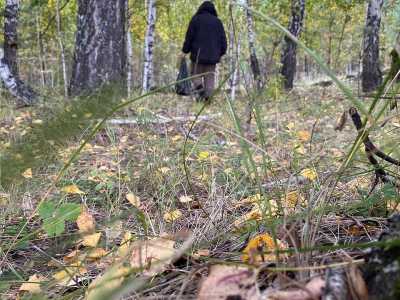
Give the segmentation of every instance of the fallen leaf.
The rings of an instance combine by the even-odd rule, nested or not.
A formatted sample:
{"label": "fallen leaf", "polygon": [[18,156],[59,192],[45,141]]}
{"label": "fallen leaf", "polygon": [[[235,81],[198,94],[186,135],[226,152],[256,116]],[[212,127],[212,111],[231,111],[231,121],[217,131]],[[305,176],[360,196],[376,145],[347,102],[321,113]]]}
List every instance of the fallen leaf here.
{"label": "fallen leaf", "polygon": [[180,202],[183,203],[189,203],[193,201],[193,199],[189,196],[181,196],[179,199]]}
{"label": "fallen leaf", "polygon": [[66,193],[69,194],[86,194],[82,191],[81,191],[77,185],[70,185],[63,187],[61,190]]}
{"label": "fallen leaf", "polygon": [[28,282],[23,283],[19,289],[19,291],[24,291],[28,292],[32,294],[36,294],[41,293],[41,283],[42,283],[47,280],[44,276],[35,274],[31,276],[30,276],[28,280]]}
{"label": "fallen leaf", "polygon": [[29,179],[33,177],[32,169],[30,168],[29,168],[23,172],[22,175],[24,178]]}
{"label": "fallen leaf", "polygon": [[261,221],[263,213],[262,212],[259,205],[255,205],[253,209],[248,213],[236,220],[235,219],[234,226],[238,228],[244,223],[251,220]]}
{"label": "fallen leaf", "polygon": [[139,208],[141,204],[141,202],[140,198],[132,193],[128,193],[126,196],[126,198],[134,207]]}
{"label": "fallen leaf", "polygon": [[162,237],[144,241],[135,241],[132,245],[132,249],[133,249],[130,261],[132,267],[135,268],[141,269],[143,273],[148,276],[153,276],[158,274],[164,271],[167,266],[171,263],[175,251],[174,247],[175,241]]}
{"label": "fallen leaf", "polygon": [[76,222],[79,230],[82,234],[93,233],[95,230],[95,220],[93,216],[85,209],[83,208],[81,213],[78,217]]}
{"label": "fallen leaf", "polygon": [[209,257],[210,255],[210,250],[206,249],[199,249],[201,250],[197,250],[193,255],[194,258],[199,259],[201,257]]}
{"label": "fallen leaf", "polygon": [[311,181],[315,181],[318,175],[317,174],[315,170],[313,169],[303,169],[305,170],[301,171],[301,175],[306,178],[310,180]]}
{"label": "fallen leaf", "polygon": [[175,210],[167,212],[163,215],[164,220],[169,223],[171,223],[181,218],[182,216],[182,212],[178,209]]}
{"label": "fallen leaf", "polygon": [[127,276],[128,277],[131,273],[131,268],[120,265],[116,265],[111,268],[105,273],[97,278],[92,282],[90,284],[87,291],[86,300],[111,299],[113,299],[112,294],[116,292],[120,286],[121,286]]}
{"label": "fallen leaf", "polygon": [[87,259],[93,261],[94,261],[106,256],[108,253],[105,249],[101,248],[93,248],[87,255]]}
{"label": "fallen leaf", "polygon": [[297,134],[298,139],[302,142],[307,142],[311,140],[311,136],[310,132],[303,130],[302,131],[298,131]]}
{"label": "fallen leaf", "polygon": [[[303,289],[298,289],[278,291],[271,291],[267,292],[264,296],[265,296],[266,300],[304,300],[321,299],[326,283],[324,279],[320,277],[315,277],[308,283],[307,283]],[[360,299],[366,299],[365,297]]]}
{"label": "fallen leaf", "polygon": [[67,264],[71,264],[78,261],[81,253],[79,250],[75,250],[63,257],[63,261]]}
{"label": "fallen leaf", "polygon": [[131,232],[126,232],[124,235],[124,236],[118,249],[117,254],[120,258],[124,258],[125,257],[129,254],[130,246],[132,240],[132,236]]}
{"label": "fallen leaf", "polygon": [[237,299],[256,300],[261,299],[256,284],[256,272],[248,268],[237,266],[219,265],[215,265],[210,268],[209,276],[202,282],[197,300],[209,300],[232,299]]}
{"label": "fallen leaf", "polygon": [[201,151],[198,155],[198,159],[201,160],[206,160],[208,157],[209,159],[210,153],[206,151]]}
{"label": "fallen leaf", "polygon": [[97,233],[96,233],[83,236],[83,238],[82,245],[87,247],[91,247],[93,248],[97,246],[100,240],[101,236],[101,232]]}
{"label": "fallen leaf", "polygon": [[353,288],[354,292],[356,293],[358,297],[356,298],[361,299],[368,299],[369,297],[368,289],[365,281],[361,272],[358,267],[354,266],[356,265],[351,265],[348,274],[347,279],[348,277],[349,282]]}
{"label": "fallen leaf", "polygon": [[159,169],[160,172],[165,175],[169,173],[170,172],[170,168],[166,167],[163,167]]}
{"label": "fallen leaf", "polygon": [[82,268],[82,263],[79,262],[74,265],[69,266],[65,268],[65,269],[54,274],[53,277],[57,284],[63,286],[73,286],[77,284],[80,280],[79,278],[86,274],[87,273],[87,269],[83,267]]}
{"label": "fallen leaf", "polygon": [[32,124],[39,125],[43,124],[43,120],[37,119],[35,120],[34,121],[33,119]]}
{"label": "fallen leaf", "polygon": [[[276,261],[277,257],[276,253],[265,253],[268,252],[272,252],[278,250],[284,250],[288,248],[284,243],[277,239],[275,244],[275,240],[267,233],[258,235],[250,240],[245,249],[243,250],[242,261],[252,264],[257,265],[261,264],[267,261]],[[280,254],[281,257],[287,257],[283,254]]]}

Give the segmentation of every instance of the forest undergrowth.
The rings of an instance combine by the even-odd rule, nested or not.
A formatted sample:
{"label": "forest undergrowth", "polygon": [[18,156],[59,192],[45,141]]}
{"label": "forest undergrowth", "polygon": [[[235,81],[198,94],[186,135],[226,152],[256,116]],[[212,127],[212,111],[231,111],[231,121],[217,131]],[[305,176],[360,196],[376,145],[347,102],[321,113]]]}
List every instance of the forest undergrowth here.
{"label": "forest undergrowth", "polygon": [[[334,130],[341,117],[349,108],[342,94],[335,87],[305,86],[297,88],[288,94],[272,87],[257,97],[253,105],[255,118],[250,126],[245,125],[248,96],[242,95],[233,104],[222,94],[218,94],[211,105],[202,108],[203,104],[168,93],[158,93],[131,104],[110,118],[86,145],[54,186],[58,173],[79,147],[83,139],[65,135],[65,145],[54,148],[54,159],[21,171],[22,182],[0,191],[0,299],[108,299],[118,293],[129,299],[197,299],[201,283],[208,275],[209,266],[221,263],[236,266],[249,266],[257,270],[258,289],[263,290],[272,283],[281,287],[304,283],[332,266],[346,264],[361,264],[362,250],[366,243],[374,241],[386,226],[385,218],[398,209],[398,193],[392,185],[380,185],[370,194],[374,179],[374,171],[364,151],[358,150],[349,165],[339,177],[338,172],[357,138],[358,133],[351,121],[344,122],[343,130]],[[1,149],[5,151],[36,127],[51,121],[45,103],[33,108],[16,110],[4,103],[0,119]],[[393,136],[398,135],[400,120],[397,116],[388,119],[386,126],[370,132],[371,139],[378,141],[380,149],[397,157],[399,153]],[[387,166],[388,173],[398,174],[397,167]],[[80,130],[86,138],[91,125]],[[200,118],[194,117],[202,109]]]}

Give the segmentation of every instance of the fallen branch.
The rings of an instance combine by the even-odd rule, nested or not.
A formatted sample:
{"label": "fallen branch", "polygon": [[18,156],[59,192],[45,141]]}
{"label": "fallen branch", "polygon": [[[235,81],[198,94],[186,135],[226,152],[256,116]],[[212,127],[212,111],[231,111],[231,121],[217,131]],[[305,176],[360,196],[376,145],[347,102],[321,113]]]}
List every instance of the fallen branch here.
{"label": "fallen branch", "polygon": [[217,114],[201,116],[197,117],[197,120],[195,116],[181,116],[173,117],[169,118],[161,115],[155,115],[155,119],[142,119],[135,117],[136,118],[116,119],[112,119],[108,121],[107,120],[107,124],[112,125],[131,125],[147,123],[158,124],[164,124],[174,122],[191,122],[196,121],[194,120],[201,121],[207,121],[223,116],[221,115],[223,114],[219,113]]}
{"label": "fallen branch", "polygon": [[[400,166],[400,161],[397,160],[391,157],[380,150],[374,144],[370,139],[367,134],[363,139],[363,143],[365,147],[366,154],[369,161],[373,166],[375,171],[375,180],[373,184],[369,194],[373,192],[380,180],[384,183],[390,183],[399,188],[400,185],[392,179],[390,177],[374,156],[375,155],[384,160],[396,166]],[[352,107],[349,111],[349,113],[356,128],[359,132],[363,129],[361,118],[356,108]]]}

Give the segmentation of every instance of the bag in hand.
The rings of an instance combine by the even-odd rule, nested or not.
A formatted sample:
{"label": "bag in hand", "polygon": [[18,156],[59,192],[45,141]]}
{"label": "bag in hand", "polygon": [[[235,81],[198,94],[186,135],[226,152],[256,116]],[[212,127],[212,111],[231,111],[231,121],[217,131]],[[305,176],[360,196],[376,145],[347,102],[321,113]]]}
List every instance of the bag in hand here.
{"label": "bag in hand", "polygon": [[175,86],[175,90],[178,95],[186,96],[191,95],[191,81],[190,79],[183,81],[182,80],[189,78],[189,74],[186,59],[182,57],[181,61],[176,85]]}

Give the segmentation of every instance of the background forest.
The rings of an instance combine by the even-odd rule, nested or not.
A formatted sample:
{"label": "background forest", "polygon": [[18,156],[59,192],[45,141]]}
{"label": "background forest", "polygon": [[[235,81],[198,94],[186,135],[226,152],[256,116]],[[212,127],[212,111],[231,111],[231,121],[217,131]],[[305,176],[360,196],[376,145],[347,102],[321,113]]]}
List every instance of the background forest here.
{"label": "background forest", "polygon": [[181,51],[188,24],[202,1],[176,0],[25,0],[0,0],[0,24],[4,24],[0,68],[3,87],[0,91],[0,299],[290,299],[399,299],[400,283],[399,247],[400,225],[399,204],[399,140],[400,120],[396,103],[399,98],[400,2],[393,0],[217,0],[213,2],[224,25],[228,39],[228,51],[217,68],[217,91],[208,105],[174,93]]}

